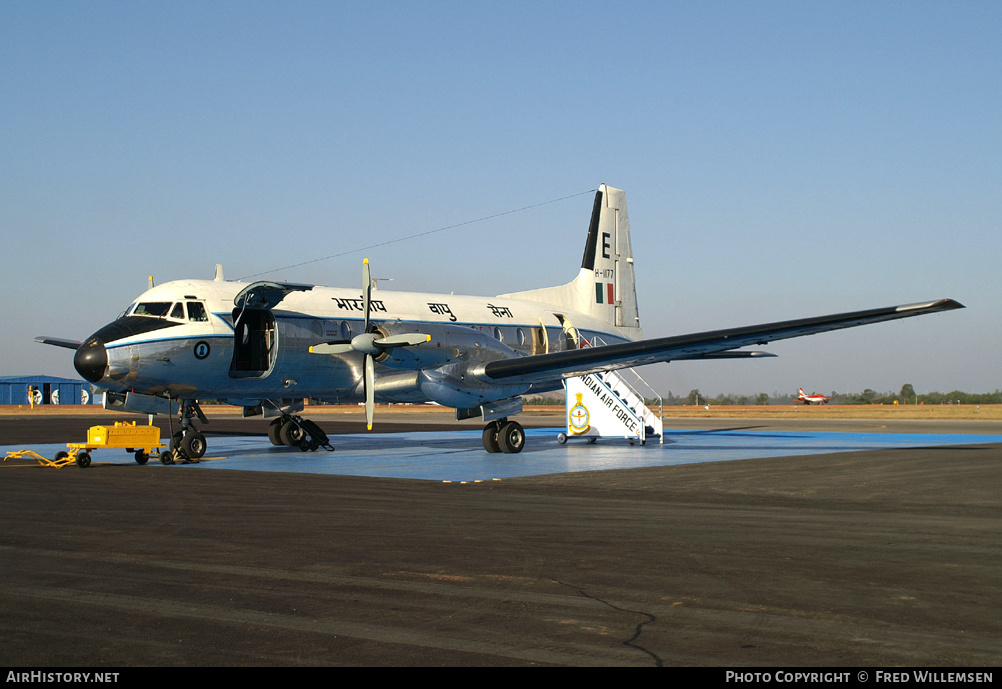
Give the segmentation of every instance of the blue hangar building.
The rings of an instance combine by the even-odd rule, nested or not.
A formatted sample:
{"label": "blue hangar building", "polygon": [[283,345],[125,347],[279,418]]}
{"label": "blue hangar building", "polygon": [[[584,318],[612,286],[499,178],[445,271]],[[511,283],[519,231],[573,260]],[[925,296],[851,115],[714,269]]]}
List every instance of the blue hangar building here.
{"label": "blue hangar building", "polygon": [[91,393],[90,385],[82,380],[40,375],[31,375],[27,376],[8,376],[0,377],[0,405],[30,405],[29,388],[36,405],[78,405],[92,403],[98,396]]}

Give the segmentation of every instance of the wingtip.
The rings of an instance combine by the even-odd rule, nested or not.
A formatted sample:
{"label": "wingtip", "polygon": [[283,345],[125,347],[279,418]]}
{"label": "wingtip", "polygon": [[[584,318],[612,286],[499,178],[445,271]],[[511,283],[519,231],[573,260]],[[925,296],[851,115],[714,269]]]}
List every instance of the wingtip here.
{"label": "wingtip", "polygon": [[949,310],[966,308],[966,306],[962,303],[953,299],[948,298],[944,298],[931,303],[931,306],[936,307],[942,310]]}
{"label": "wingtip", "polygon": [[966,308],[965,305],[953,299],[946,298],[928,302],[916,303],[903,305],[895,308],[898,311],[942,311]]}

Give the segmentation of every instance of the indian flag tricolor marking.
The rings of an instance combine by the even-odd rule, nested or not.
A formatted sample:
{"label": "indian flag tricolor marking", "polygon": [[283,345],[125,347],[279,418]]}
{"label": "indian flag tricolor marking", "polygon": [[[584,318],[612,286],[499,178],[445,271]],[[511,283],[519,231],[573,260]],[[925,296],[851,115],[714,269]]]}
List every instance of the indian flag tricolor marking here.
{"label": "indian flag tricolor marking", "polygon": [[614,283],[596,283],[596,303],[600,304],[604,303],[609,304],[613,304],[615,300],[614,297]]}

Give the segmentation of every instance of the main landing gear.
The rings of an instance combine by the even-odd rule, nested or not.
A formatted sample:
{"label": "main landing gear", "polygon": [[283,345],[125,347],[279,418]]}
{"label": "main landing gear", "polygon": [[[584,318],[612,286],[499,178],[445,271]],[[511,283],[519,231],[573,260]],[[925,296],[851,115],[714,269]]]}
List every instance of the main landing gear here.
{"label": "main landing gear", "polygon": [[314,421],[297,416],[287,414],[273,420],[268,429],[268,437],[273,445],[282,446],[298,447],[301,451],[314,451],[322,447],[331,452],[335,449],[330,443],[327,435]]}
{"label": "main landing gear", "polygon": [[517,421],[509,421],[506,417],[492,422],[485,426],[482,437],[485,450],[490,453],[518,453],[523,449],[525,442],[525,433],[523,428]]}

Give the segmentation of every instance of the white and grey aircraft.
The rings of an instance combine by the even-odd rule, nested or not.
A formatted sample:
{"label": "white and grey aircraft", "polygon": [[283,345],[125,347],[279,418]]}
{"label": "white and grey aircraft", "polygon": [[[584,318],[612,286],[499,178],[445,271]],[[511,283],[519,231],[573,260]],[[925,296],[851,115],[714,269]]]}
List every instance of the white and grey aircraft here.
{"label": "white and grey aircraft", "polygon": [[489,297],[417,293],[374,290],[367,260],[363,264],[361,290],[263,281],[249,283],[225,280],[218,265],[214,280],[178,280],[153,287],[138,297],[123,315],[81,342],[39,336],[36,341],[75,349],[74,366],[81,376],[106,392],[106,405],[133,412],[179,414],[182,430],[175,434],[171,444],[188,458],[202,457],[207,443],[192,421],[206,421],[197,400],[220,400],[243,407],[245,416],[261,415],[273,419],[268,433],[272,442],[308,449],[331,448],[321,428],[301,415],[304,399],[341,403],[364,402],[367,422],[371,430],[375,402],[433,402],[456,409],[457,419],[480,417],[486,422],[482,443],[488,452],[520,452],[526,439],[521,425],[510,418],[522,411],[521,394],[559,390],[563,379],[588,373],[676,360],[770,356],[741,348],[777,340],[964,307],[949,299],[646,340],[642,338],[634,280],[634,265],[624,191],[601,185],[596,194],[581,266],[576,278],[565,285]]}

